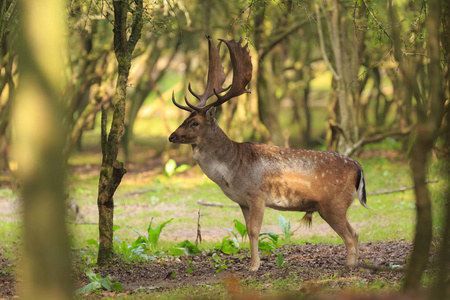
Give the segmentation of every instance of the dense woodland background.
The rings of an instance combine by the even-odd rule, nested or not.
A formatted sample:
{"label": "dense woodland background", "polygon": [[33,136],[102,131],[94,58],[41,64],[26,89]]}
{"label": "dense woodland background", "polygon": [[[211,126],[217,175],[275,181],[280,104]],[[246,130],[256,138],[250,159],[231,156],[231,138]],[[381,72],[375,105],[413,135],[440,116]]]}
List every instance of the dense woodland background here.
{"label": "dense woodland background", "polygon": [[[408,155],[416,199],[417,221],[414,246],[405,280],[405,289],[416,289],[425,270],[432,241],[432,221],[430,196],[425,182],[430,158],[444,162],[449,160],[450,131],[449,127],[450,35],[450,6],[447,1],[431,0],[427,1],[327,0],[305,1],[191,1],[177,0],[155,1],[132,0],[114,1],[0,0],[0,169],[3,175],[11,177],[21,191],[24,205],[25,271],[25,295],[60,298],[70,297],[69,244],[65,228],[66,173],[73,154],[93,145],[102,149],[102,169],[99,180],[98,197],[100,236],[99,264],[107,264],[112,254],[112,237],[114,209],[113,195],[126,171],[127,163],[140,163],[134,152],[144,146],[163,165],[173,156],[179,162],[193,164],[189,147],[169,145],[167,137],[187,115],[171,104],[171,92],[179,102],[187,92],[189,81],[195,91],[204,91],[207,71],[207,33],[215,38],[240,39],[249,44],[253,67],[251,92],[222,106],[217,117],[222,128],[233,139],[239,141],[256,141],[290,147],[337,151],[356,158],[368,145],[393,140],[401,142],[401,152]],[[442,299],[448,280],[450,213],[449,194],[447,186],[445,221],[439,241],[441,273],[435,284],[436,299]],[[134,133],[141,119],[147,119],[148,139],[137,138]],[[228,52],[222,47],[224,66],[230,83],[231,72]],[[51,252],[41,239],[55,239]],[[94,141],[90,132],[100,129],[102,137]],[[449,174],[447,164],[442,174]]]}

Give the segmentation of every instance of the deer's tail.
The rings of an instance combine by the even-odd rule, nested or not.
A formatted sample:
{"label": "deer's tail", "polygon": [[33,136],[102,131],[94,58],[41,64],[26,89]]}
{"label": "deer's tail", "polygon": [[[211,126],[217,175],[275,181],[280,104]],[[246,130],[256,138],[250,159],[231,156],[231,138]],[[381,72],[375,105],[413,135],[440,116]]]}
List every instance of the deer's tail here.
{"label": "deer's tail", "polygon": [[358,170],[360,171],[359,172],[358,179],[355,186],[357,191],[357,195],[361,205],[368,209],[370,209],[367,205],[366,193],[364,176],[362,168]]}

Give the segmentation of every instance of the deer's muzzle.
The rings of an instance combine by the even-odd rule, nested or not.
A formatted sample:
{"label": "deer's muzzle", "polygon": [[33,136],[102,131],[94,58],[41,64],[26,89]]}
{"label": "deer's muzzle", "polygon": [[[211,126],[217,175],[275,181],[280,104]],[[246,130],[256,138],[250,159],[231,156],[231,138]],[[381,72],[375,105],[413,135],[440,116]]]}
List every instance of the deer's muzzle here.
{"label": "deer's muzzle", "polygon": [[169,142],[177,142],[175,141],[177,136],[175,133],[173,133],[169,136],[168,140],[169,138]]}

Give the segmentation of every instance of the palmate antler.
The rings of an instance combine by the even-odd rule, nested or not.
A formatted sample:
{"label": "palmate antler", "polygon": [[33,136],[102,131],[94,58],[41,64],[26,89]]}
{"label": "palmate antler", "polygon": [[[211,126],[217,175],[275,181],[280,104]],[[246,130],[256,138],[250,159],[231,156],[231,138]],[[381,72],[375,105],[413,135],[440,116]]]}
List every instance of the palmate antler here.
{"label": "palmate antler", "polygon": [[[216,48],[211,37],[207,36],[209,44],[209,63],[208,78],[206,90],[203,94],[199,95],[193,92],[189,83],[188,88],[191,94],[200,102],[195,106],[190,103],[185,95],[185,101],[188,106],[179,105],[175,100],[173,93],[172,100],[175,105],[180,108],[191,112],[196,111],[205,113],[209,108],[218,106],[233,98],[251,91],[245,88],[247,84],[251,81],[252,73],[252,64],[248,49],[248,42],[243,48],[241,45],[242,39],[237,42],[233,40],[218,39],[221,40]],[[229,50],[233,71],[233,75],[232,84],[227,88],[222,87],[225,80],[225,75],[219,53],[220,48],[222,41],[226,44]],[[213,95],[216,95],[217,100],[206,106],[206,101]],[[218,94],[228,90],[228,92],[222,96]]]}

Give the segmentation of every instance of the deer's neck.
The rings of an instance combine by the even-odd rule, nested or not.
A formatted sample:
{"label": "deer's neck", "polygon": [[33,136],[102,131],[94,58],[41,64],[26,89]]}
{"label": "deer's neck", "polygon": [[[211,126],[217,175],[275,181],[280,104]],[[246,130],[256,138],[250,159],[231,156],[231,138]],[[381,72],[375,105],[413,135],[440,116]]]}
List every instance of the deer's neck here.
{"label": "deer's neck", "polygon": [[238,143],[230,140],[217,124],[201,139],[201,141],[197,144],[192,146],[193,148],[193,156],[206,175],[215,182],[220,185],[229,177],[234,173],[234,169],[239,167],[236,161],[239,161],[238,156]]}
{"label": "deer's neck", "polygon": [[199,164],[202,163],[225,162],[230,161],[231,158],[236,155],[236,142],[232,141],[221,129],[216,123],[201,140],[198,144],[192,145],[194,158]]}

